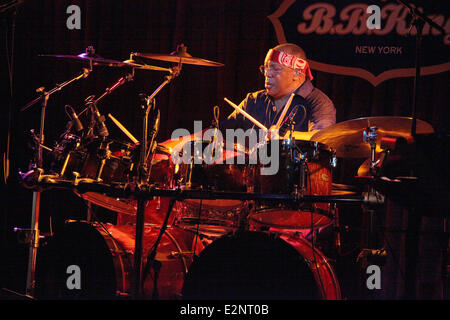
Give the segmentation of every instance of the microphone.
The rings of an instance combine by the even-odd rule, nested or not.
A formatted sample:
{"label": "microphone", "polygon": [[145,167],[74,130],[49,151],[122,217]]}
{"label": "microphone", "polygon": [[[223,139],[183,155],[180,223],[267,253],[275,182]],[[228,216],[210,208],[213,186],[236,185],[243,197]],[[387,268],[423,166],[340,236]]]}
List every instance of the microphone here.
{"label": "microphone", "polygon": [[93,105],[92,103],[94,116],[98,124],[98,130],[99,130],[98,134],[101,136],[105,137],[109,135],[109,132],[105,124],[105,117],[101,115],[100,115],[99,111],[95,103]]}
{"label": "microphone", "polygon": [[64,106],[69,110],[70,115],[72,119],[72,122],[75,126],[76,131],[78,132],[84,129],[84,128],[75,111],[72,106],[68,105]]}
{"label": "microphone", "polygon": [[151,134],[155,134],[159,131],[160,121],[160,111],[158,108],[156,111],[156,115],[154,115],[152,127]]}
{"label": "microphone", "polygon": [[299,107],[298,105],[294,106],[294,107],[289,115],[282,124],[279,130],[279,134],[280,136],[284,136],[286,134],[289,125],[293,120],[298,111]]}

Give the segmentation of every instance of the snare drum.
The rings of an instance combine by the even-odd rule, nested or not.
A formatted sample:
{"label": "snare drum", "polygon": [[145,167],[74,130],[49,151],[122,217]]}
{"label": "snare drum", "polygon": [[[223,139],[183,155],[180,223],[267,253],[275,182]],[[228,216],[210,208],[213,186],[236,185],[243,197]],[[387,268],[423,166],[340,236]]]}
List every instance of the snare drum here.
{"label": "snare drum", "polygon": [[[273,161],[279,160],[278,171],[272,175],[261,175],[261,170],[264,166],[260,165],[254,169],[254,192],[264,194],[298,194],[301,200],[301,195],[331,195],[332,187],[332,169],[335,164],[335,156],[333,150],[318,142],[286,139],[272,145],[279,147],[279,158]],[[255,210],[249,216],[250,221],[257,225],[280,228],[295,229],[311,229],[325,226],[331,224],[333,220],[333,211],[330,203],[287,203],[264,200],[257,200],[255,204]],[[266,148],[267,154],[271,154],[271,143],[266,143],[259,148]]]}
{"label": "snare drum", "polygon": [[340,287],[333,268],[326,257],[316,248],[312,247],[311,243],[301,237],[258,232],[250,232],[246,231],[224,236],[216,240],[206,247],[192,264],[184,282],[182,291],[183,299],[192,300],[286,300],[317,299],[336,300],[341,299]]}
{"label": "snare drum", "polygon": [[[116,226],[73,221],[66,224],[63,229],[56,233],[47,246],[40,261],[40,272],[38,276],[38,291],[43,299],[113,299],[131,296],[135,240],[135,226]],[[203,248],[202,242],[189,232],[175,228],[168,228],[161,238],[155,258],[161,263],[157,284],[158,295],[160,300],[179,299],[184,278],[193,259],[194,253],[198,254]],[[157,239],[160,229],[145,225],[143,239],[143,266],[146,262],[147,254]],[[78,266],[81,273],[79,289],[70,290],[67,285],[70,276],[67,272],[69,266]],[[151,299],[154,291],[154,279],[155,275],[152,270],[148,275],[143,286],[143,299]]]}

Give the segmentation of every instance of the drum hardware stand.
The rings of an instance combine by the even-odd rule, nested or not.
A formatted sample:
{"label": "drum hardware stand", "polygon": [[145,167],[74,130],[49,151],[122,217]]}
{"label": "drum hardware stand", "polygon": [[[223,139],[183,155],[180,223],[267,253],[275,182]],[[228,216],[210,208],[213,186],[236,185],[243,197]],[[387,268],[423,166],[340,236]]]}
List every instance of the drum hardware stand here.
{"label": "drum hardware stand", "polygon": [[[444,29],[429,18],[427,14],[421,9],[420,10],[414,5],[409,4],[402,0],[396,0],[401,4],[408,9],[412,17],[411,28],[414,26],[416,29],[415,64],[415,71],[412,106],[412,117],[411,136],[415,138],[416,136],[416,126],[417,118],[416,109],[418,98],[421,70],[421,65],[420,54],[422,43],[422,32],[425,22],[433,28],[440,32],[443,35],[447,34]],[[416,295],[415,280],[416,275],[415,270],[417,263],[416,259],[417,259],[418,234],[420,227],[420,215],[418,215],[414,207],[413,207],[408,210],[408,231],[406,243],[410,246],[405,249],[407,253],[405,258],[407,267],[406,269],[405,284],[405,294],[407,299],[414,299]]]}
{"label": "drum hardware stand", "polygon": [[379,264],[383,262],[386,255],[386,250],[383,248],[379,249],[376,237],[375,223],[377,207],[385,203],[385,197],[377,191],[373,185],[379,174],[376,167],[380,160],[376,161],[377,132],[376,134],[377,127],[372,126],[363,131],[363,141],[369,143],[371,151],[370,160],[370,174],[372,178],[369,182],[368,187],[366,192],[363,192],[363,200],[362,209],[364,216],[369,220],[366,224],[368,230],[366,235],[361,242],[361,250],[356,260],[356,263],[361,263],[361,268],[364,269],[369,265],[369,261],[374,261]]}
{"label": "drum hardware stand", "polygon": [[157,238],[151,249],[148,254],[146,264],[143,270],[142,279],[142,288],[144,284],[149,271],[151,266],[154,271],[154,284],[152,298],[154,300],[158,300],[159,296],[158,289],[158,279],[160,270],[162,265],[161,262],[155,259],[157,251],[158,246],[161,240],[162,236],[165,232],[167,228],[169,218],[172,211],[174,205],[177,200],[176,198],[171,198],[169,204],[168,210],[164,221]]}
{"label": "drum hardware stand", "polygon": [[[35,291],[35,277],[36,265],[37,249],[39,246],[39,219],[40,205],[41,191],[39,190],[33,192],[32,212],[31,224],[32,230],[32,239],[30,242],[30,250],[29,255],[27,276],[26,291],[26,296],[34,297]],[[43,151],[44,139],[45,117],[46,110],[49,98],[52,94],[60,90],[74,81],[87,77],[92,70],[92,66],[91,69],[83,68],[82,73],[71,79],[61,84],[57,84],[54,88],[49,91],[45,91],[45,87],[41,87],[36,90],[41,95],[20,109],[20,111],[24,111],[39,101],[41,101],[41,110],[40,129],[37,153],[37,166],[39,173],[43,173]]]}
{"label": "drum hardware stand", "polygon": [[[374,225],[375,213],[375,209],[370,206],[370,204],[377,203],[377,194],[371,183],[365,196],[365,202],[368,206],[363,206],[363,212],[368,213],[369,219],[369,232],[368,236],[369,238],[368,245],[371,249],[375,244],[373,242],[375,235]],[[369,143],[371,151],[370,166],[370,172],[372,176],[376,176],[376,166],[378,162],[376,159],[376,154],[377,132],[376,134],[377,127],[368,127],[363,133],[363,142]]]}
{"label": "drum hardware stand", "polygon": [[[147,156],[151,157],[153,155],[147,153],[148,125],[148,119],[151,110],[152,112],[153,121],[151,135],[152,133],[151,142],[152,144],[158,132],[159,126],[159,110],[157,110],[155,115],[155,98],[158,93],[175,78],[180,74],[181,68],[181,61],[176,68],[170,70],[170,75],[166,76],[164,82],[149,96],[142,94],[139,95],[141,100],[141,108],[144,112],[143,119],[142,137],[140,147],[140,155],[138,168],[138,182],[137,187],[140,191],[144,185],[145,186],[149,178],[147,171]],[[136,225],[135,248],[133,278],[133,296],[136,300],[140,297],[142,290],[141,284],[142,270],[142,249],[144,222],[144,217],[147,201],[145,197],[139,195],[137,203]],[[171,209],[166,218],[168,219]],[[162,229],[160,235],[162,236],[163,231]]]}
{"label": "drum hardware stand", "polygon": [[416,126],[417,118],[416,109],[418,98],[420,79],[421,67],[420,52],[422,44],[422,31],[425,23],[429,24],[433,28],[438,31],[445,37],[446,32],[443,28],[429,18],[428,19],[428,14],[423,11],[423,9],[418,10],[418,8],[413,4],[406,3],[406,1],[401,0],[397,0],[398,3],[409,9],[412,19],[410,29],[411,30],[413,26],[416,28],[416,35],[415,58],[415,72],[413,93],[412,106],[412,117],[411,136],[416,137]]}

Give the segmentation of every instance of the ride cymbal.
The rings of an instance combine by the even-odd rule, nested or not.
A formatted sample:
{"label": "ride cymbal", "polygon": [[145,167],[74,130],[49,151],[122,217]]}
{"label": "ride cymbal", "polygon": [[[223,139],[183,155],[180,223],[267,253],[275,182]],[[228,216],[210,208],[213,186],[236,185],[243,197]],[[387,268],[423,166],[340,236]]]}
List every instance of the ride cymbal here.
{"label": "ride cymbal", "polygon": [[[363,132],[369,127],[376,127],[377,138],[376,153],[381,152],[380,144],[383,137],[386,136],[406,137],[411,136],[412,118],[408,117],[383,116],[371,117],[354,119],[338,123],[324,129],[320,130],[311,137],[312,141],[320,142],[336,150],[337,157],[348,158],[368,158],[371,154],[370,144],[363,141]],[[424,134],[433,133],[434,129],[431,125],[424,121],[417,119],[416,126],[416,134]]]}

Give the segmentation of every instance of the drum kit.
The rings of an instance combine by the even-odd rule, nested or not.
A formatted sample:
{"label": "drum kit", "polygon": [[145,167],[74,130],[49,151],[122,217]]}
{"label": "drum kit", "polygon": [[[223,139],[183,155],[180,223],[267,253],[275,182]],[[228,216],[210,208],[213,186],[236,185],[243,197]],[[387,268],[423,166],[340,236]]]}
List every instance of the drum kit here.
{"label": "drum kit", "polygon": [[[40,96],[23,107],[22,112],[40,101],[42,105],[40,134],[35,136],[36,154],[34,166],[26,173],[21,173],[23,185],[34,190],[32,219],[33,235],[31,242],[27,285],[27,295],[35,297],[36,281],[36,252],[39,245],[39,205],[41,192],[55,188],[72,190],[89,204],[117,212],[118,224],[106,224],[92,219],[91,210],[86,221],[68,221],[63,229],[49,241],[49,256],[41,269],[47,269],[44,284],[47,298],[104,299],[114,298],[189,299],[240,299],[295,299],[300,298],[342,299],[338,279],[328,258],[305,235],[317,233],[323,228],[337,224],[336,203],[352,203],[370,206],[380,204],[380,194],[370,186],[362,193],[336,190],[332,172],[338,158],[366,158],[364,174],[369,181],[378,175],[385,140],[391,137],[396,139],[409,137],[412,119],[400,117],[370,117],[341,122],[312,134],[291,131],[290,138],[279,140],[280,167],[276,175],[260,175],[260,165],[230,164],[174,164],[171,157],[180,140],[156,141],[159,125],[159,111],[155,106],[155,96],[180,73],[183,64],[222,68],[222,63],[192,57],[182,44],[172,54],[132,53],[129,60],[121,61],[101,58],[91,46],[81,55],[45,55],[52,58],[87,64],[80,74],[48,91],[40,89]],[[129,74],[120,78],[99,97],[91,96],[86,99],[86,109],[77,115],[70,106],[65,109],[71,120],[68,129],[52,147],[46,147],[44,140],[45,107],[50,96],[73,82],[87,77],[98,65],[126,69]],[[135,70],[148,70],[168,73],[163,83],[150,95],[141,95],[143,128],[141,138],[137,139],[112,115],[107,116],[131,139],[129,144],[110,139],[104,117],[98,107],[99,101],[128,81],[133,80]],[[71,290],[66,287],[67,269],[71,265],[78,265],[82,271],[81,290]],[[417,133],[433,133],[433,128],[429,124],[417,119]],[[175,67],[165,68],[149,65],[148,60],[171,62]],[[191,136],[185,144],[205,144],[211,141],[197,141]],[[235,157],[239,150],[226,150],[223,157]],[[88,125],[79,120],[81,113],[90,121]]]}

